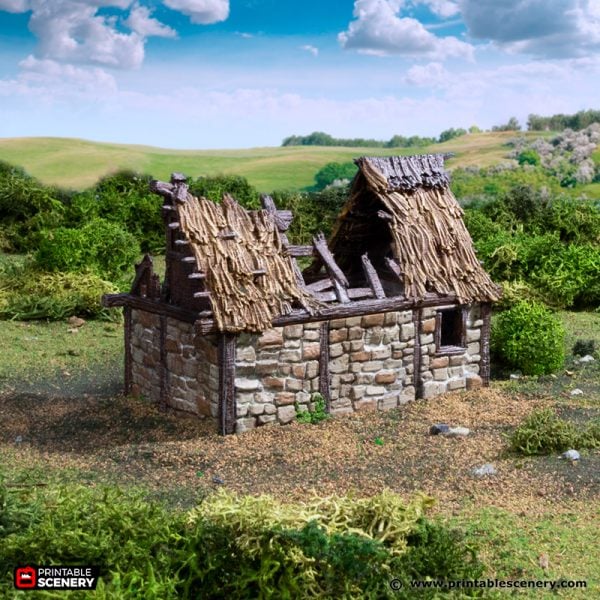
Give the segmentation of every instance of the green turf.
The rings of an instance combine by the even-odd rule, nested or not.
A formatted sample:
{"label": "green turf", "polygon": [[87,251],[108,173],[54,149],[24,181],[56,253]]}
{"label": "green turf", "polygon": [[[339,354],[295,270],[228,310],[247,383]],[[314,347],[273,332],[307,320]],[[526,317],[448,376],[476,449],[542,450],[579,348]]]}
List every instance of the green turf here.
{"label": "green turf", "polygon": [[[21,166],[45,183],[76,189],[82,189],[92,185],[102,176],[122,168],[148,173],[159,179],[167,179],[172,171],[183,172],[189,176],[225,174],[237,174],[245,177],[261,191],[268,192],[278,189],[301,189],[312,185],[315,173],[328,162],[344,162],[363,155],[413,154],[429,152],[456,153],[447,163],[450,168],[470,165],[487,166],[505,161],[508,151],[507,142],[515,136],[515,132],[495,132],[466,135],[443,143],[420,148],[357,148],[304,146],[260,148],[233,150],[173,150],[146,146],[100,143],[68,138],[0,138],[0,159]],[[541,135],[537,132],[518,134],[533,138]]]}

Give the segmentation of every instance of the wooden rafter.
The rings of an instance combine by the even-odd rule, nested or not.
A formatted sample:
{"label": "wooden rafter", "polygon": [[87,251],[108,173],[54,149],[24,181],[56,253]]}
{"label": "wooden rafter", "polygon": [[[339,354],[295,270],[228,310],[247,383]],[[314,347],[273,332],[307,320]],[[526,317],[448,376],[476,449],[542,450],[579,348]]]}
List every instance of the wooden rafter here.
{"label": "wooden rafter", "polygon": [[380,280],[376,271],[368,257],[369,256],[365,253],[361,258],[363,266],[363,270],[368,283],[373,293],[376,298],[385,298],[385,292],[383,288]]}

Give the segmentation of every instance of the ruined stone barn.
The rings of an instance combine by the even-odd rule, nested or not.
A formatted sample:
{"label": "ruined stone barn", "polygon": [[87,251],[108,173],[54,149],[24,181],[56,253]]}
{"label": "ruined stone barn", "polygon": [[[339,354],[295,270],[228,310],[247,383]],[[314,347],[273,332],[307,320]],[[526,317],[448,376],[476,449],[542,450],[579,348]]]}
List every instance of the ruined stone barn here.
{"label": "ruined stone barn", "polygon": [[[450,190],[441,154],[406,157],[366,157],[356,160],[359,169],[329,241],[320,233],[306,246],[291,245],[286,234],[292,220],[291,212],[277,209],[269,196],[262,196],[262,210],[245,210],[229,195],[219,204],[190,195],[184,177],[174,173],[170,183],[152,182],[153,191],[162,196],[167,239],[166,274],[161,285],[148,256],[137,266],[131,293],[105,296],[105,305],[125,307],[125,390],[157,403],[215,419],[222,434],[241,432],[267,423],[290,423],[299,411],[312,410],[317,392],[323,396],[329,413],[336,415],[371,409],[392,409],[417,398],[429,398],[448,391],[485,385],[489,382],[490,304],[499,298],[499,289],[481,267],[462,219],[463,212]],[[310,264],[301,272],[296,258],[309,257]]]}

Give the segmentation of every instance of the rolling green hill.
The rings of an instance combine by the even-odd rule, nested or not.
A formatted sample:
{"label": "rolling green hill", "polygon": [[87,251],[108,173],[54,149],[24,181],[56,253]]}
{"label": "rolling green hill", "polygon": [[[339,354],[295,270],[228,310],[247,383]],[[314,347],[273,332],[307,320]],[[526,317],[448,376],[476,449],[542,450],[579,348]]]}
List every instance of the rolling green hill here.
{"label": "rolling green hill", "polygon": [[[175,150],[144,146],[93,142],[79,139],[59,138],[0,138],[0,159],[25,168],[27,172],[46,183],[74,189],[82,189],[92,185],[103,175],[125,168],[147,173],[159,179],[168,179],[171,172],[178,171],[194,177],[201,175],[234,174],[243,176],[261,191],[269,192],[275,189],[299,189],[312,185],[314,174],[327,162],[343,162],[362,155],[378,155],[452,152],[457,155],[447,162],[448,168],[471,165],[486,166],[504,161],[508,150],[505,144],[518,133],[514,132],[495,132],[466,135],[441,144],[436,144],[422,148],[398,148],[392,149],[301,146],[257,148],[234,150]],[[533,132],[521,134],[533,138],[549,134]]]}

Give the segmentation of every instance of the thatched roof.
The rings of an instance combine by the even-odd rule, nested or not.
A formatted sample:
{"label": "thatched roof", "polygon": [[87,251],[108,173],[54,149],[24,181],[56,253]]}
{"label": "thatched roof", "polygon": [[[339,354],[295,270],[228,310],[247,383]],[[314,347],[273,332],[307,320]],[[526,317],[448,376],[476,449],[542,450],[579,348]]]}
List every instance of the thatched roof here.
{"label": "thatched roof", "polygon": [[406,157],[364,157],[356,160],[359,171],[352,184],[349,200],[340,214],[328,246],[340,267],[350,276],[362,273],[361,257],[366,253],[379,271],[387,271],[388,278],[395,278],[399,283],[398,293],[410,300],[422,299],[434,293],[442,296],[455,295],[461,303],[498,300],[500,292],[477,260],[470,236],[463,221],[463,211],[449,188],[449,178],[443,167],[443,155],[426,155]]}
{"label": "thatched roof", "polygon": [[190,243],[192,254],[195,258],[197,271],[205,275],[205,286],[210,295],[210,303],[219,330],[233,333],[242,331],[257,332],[270,328],[272,320],[276,317],[289,314],[293,307],[301,306],[310,312],[317,303],[298,283],[292,260],[282,248],[282,240],[276,224],[276,216],[267,210],[247,211],[229,196],[225,196],[220,205],[204,198],[197,198],[188,193],[184,200],[175,202],[181,231]]}

